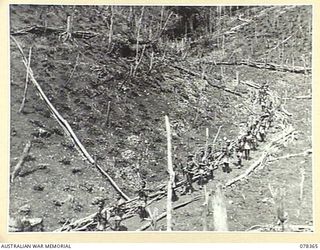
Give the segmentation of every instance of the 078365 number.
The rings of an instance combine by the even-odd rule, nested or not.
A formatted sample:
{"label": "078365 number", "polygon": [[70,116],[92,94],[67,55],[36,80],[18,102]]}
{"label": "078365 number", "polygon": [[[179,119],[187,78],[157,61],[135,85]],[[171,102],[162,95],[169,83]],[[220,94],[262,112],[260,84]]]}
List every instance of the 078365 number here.
{"label": "078365 number", "polygon": [[300,248],[305,249],[317,249],[318,248],[318,244],[314,244],[305,243],[301,244],[300,243]]}

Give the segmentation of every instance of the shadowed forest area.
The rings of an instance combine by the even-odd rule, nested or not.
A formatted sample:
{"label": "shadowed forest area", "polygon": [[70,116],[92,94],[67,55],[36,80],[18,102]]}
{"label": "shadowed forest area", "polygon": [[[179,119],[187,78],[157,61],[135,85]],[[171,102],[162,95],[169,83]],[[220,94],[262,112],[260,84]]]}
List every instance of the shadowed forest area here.
{"label": "shadowed forest area", "polygon": [[311,119],[312,89],[312,6],[166,6],[10,5],[10,75],[11,79],[10,186],[9,232],[42,231],[171,231],[206,231],[313,232],[312,134]]}

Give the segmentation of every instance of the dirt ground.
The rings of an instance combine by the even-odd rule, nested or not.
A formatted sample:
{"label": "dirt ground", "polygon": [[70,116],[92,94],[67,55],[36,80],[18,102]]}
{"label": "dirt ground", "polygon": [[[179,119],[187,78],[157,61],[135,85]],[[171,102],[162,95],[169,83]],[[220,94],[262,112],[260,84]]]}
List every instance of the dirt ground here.
{"label": "dirt ground", "polygon": [[[26,55],[32,46],[31,66],[35,77],[54,106],[67,121],[90,154],[96,156],[99,163],[111,176],[127,195],[135,197],[142,179],[146,180],[148,188],[153,189],[167,180],[165,115],[169,116],[172,128],[174,163],[185,162],[188,154],[196,151],[205,144],[205,130],[209,128],[211,142],[221,125],[220,141],[224,136],[234,140],[251,114],[245,107],[252,89],[244,84],[234,85],[237,70],[242,81],[250,81],[260,85],[268,80],[272,92],[276,93],[284,103],[283,107],[291,114],[287,119],[298,132],[296,138],[276,152],[272,157],[278,157],[302,152],[312,148],[312,99],[298,99],[294,97],[312,94],[312,74],[300,74],[259,69],[246,66],[220,66],[209,62],[243,59],[281,64],[311,67],[312,31],[310,27],[312,10],[310,6],[278,6],[273,8],[260,6],[253,9],[251,13],[243,10],[242,17],[256,20],[223,37],[224,47],[214,47],[223,41],[212,39],[210,46],[203,44],[199,38],[195,48],[174,49],[182,40],[176,39],[167,44],[166,51],[160,46],[155,54],[153,68],[149,70],[150,58],[148,50],[135,76],[128,80],[130,66],[134,65],[134,56],[122,56],[122,50],[115,47],[110,53],[107,36],[99,36],[88,39],[76,38],[63,42],[57,34],[24,34],[16,37]],[[12,172],[28,140],[32,140],[31,150],[20,174],[10,186],[10,217],[22,217],[20,207],[29,204],[32,210],[25,216],[43,218],[44,231],[53,231],[69,221],[75,220],[96,212],[97,208],[91,202],[96,197],[105,197],[107,204],[115,204],[117,194],[110,184],[94,167],[84,160],[53,117],[33,86],[29,84],[26,102],[22,112],[18,113],[23,95],[26,71],[16,46],[11,40],[11,119],[10,168]],[[284,205],[288,216],[287,225],[313,225],[312,168],[312,156],[301,156],[266,162],[263,168],[250,175],[247,180],[224,190],[227,207],[229,231],[244,231],[255,225],[276,224],[275,205],[270,202],[271,196],[269,185],[286,190]],[[10,9],[10,28],[12,32],[33,25],[45,25],[65,29],[67,15],[73,14],[73,30],[97,32],[108,35],[109,28],[104,17],[104,6],[42,6],[12,5]],[[202,199],[174,212],[174,231],[202,231]],[[214,189],[218,180],[224,182],[240,174],[264,152],[264,146],[281,130],[277,126],[268,135],[267,142],[259,147],[242,169],[234,168],[230,175],[217,170],[215,180],[208,184],[208,189]],[[209,85],[207,81],[172,67],[176,65],[220,79],[222,85],[242,93],[244,97],[239,97]],[[114,27],[114,39],[123,39],[129,29],[119,16]],[[226,31],[244,22],[234,17],[220,19],[222,29]],[[137,217],[123,222],[129,230],[135,230],[144,224]],[[166,198],[153,204],[150,209],[158,208],[160,214],[164,211]],[[301,169],[305,171],[302,201],[300,199]],[[191,195],[180,197],[178,203],[202,193],[198,191]],[[159,229],[165,230],[165,219],[159,222]],[[110,102],[110,115],[106,114]],[[254,17],[263,11],[267,14]]]}

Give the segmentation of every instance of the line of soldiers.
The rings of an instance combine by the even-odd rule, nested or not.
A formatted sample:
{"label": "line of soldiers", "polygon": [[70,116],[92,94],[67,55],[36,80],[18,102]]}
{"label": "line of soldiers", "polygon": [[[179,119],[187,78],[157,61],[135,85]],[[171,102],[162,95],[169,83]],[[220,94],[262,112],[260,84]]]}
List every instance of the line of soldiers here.
{"label": "line of soldiers", "polygon": [[[271,127],[274,120],[274,111],[273,104],[268,95],[269,86],[267,84],[263,84],[260,88],[256,101],[261,107],[261,113],[258,117],[249,119],[246,125],[246,130],[244,134],[240,135],[236,141],[232,142],[225,137],[223,139],[223,144],[220,150],[214,150],[212,146],[209,146],[201,150],[197,155],[189,154],[187,158],[186,164],[174,165],[175,177],[175,182],[176,184],[179,180],[178,176],[181,171],[184,179],[184,186],[181,195],[194,192],[195,190],[193,183],[196,176],[201,190],[205,184],[214,179],[214,172],[220,165],[222,162],[222,171],[229,174],[232,170],[231,166],[231,161],[235,155],[236,159],[235,163],[240,169],[243,165],[242,159],[250,160],[250,154],[251,150],[256,150],[258,146],[258,142],[263,142],[266,140],[267,130]],[[114,219],[114,224],[112,228],[114,231],[124,230],[121,222],[125,213],[124,200],[119,196],[117,200],[117,203],[113,210],[103,216],[102,214],[104,203],[99,204],[98,222],[105,229],[106,217],[110,219],[111,215]],[[148,199],[148,192],[152,190],[146,188],[146,182],[143,180],[138,191],[137,212],[142,220],[150,217],[149,213],[146,208]],[[174,187],[177,185],[173,185],[173,201],[178,200]]]}
{"label": "line of soldiers", "polygon": [[205,183],[206,183],[214,178],[214,170],[218,168],[218,164],[219,152],[213,150],[211,146],[208,146],[206,150],[201,150],[199,154],[195,156],[191,154],[188,155],[187,161],[185,165],[181,167],[182,172],[185,182],[184,190],[182,191],[182,195],[189,193],[189,194],[195,191],[195,189],[193,186],[193,182],[195,175],[198,175],[198,180],[199,188],[202,189]]}
{"label": "line of soldiers", "polygon": [[123,216],[125,213],[125,207],[123,206],[125,202],[123,198],[122,199],[119,195],[116,199],[116,205],[115,203],[113,207],[105,207],[105,199],[99,197],[92,202],[92,205],[97,205],[98,209],[97,213],[95,217],[95,221],[97,221],[97,230],[102,231],[106,229],[107,225],[109,225],[112,230],[115,231],[124,231],[127,229],[122,225],[121,224],[122,219],[123,221]]}
{"label": "line of soldiers", "polygon": [[182,194],[191,193],[195,190],[193,186],[193,179],[196,174],[199,175],[198,182],[200,190],[205,183],[205,182],[213,179],[214,178],[213,174],[214,170],[218,168],[222,161],[222,171],[228,173],[232,172],[231,165],[231,161],[234,156],[236,157],[236,164],[240,169],[243,165],[243,160],[250,160],[250,154],[252,150],[256,150],[258,146],[258,142],[264,142],[266,139],[267,132],[272,125],[274,118],[274,110],[273,103],[268,93],[269,87],[267,83],[264,83],[259,90],[257,98],[258,103],[261,107],[261,113],[258,117],[249,119],[246,125],[245,133],[239,136],[236,142],[232,142],[225,137],[221,151],[214,151],[210,146],[205,150],[200,151],[199,157],[193,155],[189,155],[186,163],[182,170],[183,175],[185,178],[185,187]]}

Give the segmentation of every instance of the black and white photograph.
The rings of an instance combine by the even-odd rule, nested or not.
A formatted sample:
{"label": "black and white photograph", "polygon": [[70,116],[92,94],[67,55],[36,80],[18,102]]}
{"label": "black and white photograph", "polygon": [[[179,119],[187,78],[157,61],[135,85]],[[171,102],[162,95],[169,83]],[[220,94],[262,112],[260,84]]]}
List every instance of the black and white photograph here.
{"label": "black and white photograph", "polygon": [[71,232],[168,232],[185,231],[189,232],[294,233],[314,232],[314,174],[312,160],[312,70],[313,5],[69,5],[9,4],[10,74],[10,146],[8,226],[8,233],[35,232],[57,232],[67,234]]}

